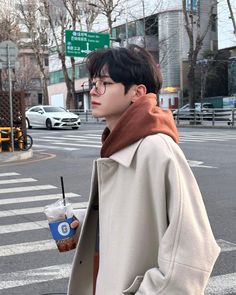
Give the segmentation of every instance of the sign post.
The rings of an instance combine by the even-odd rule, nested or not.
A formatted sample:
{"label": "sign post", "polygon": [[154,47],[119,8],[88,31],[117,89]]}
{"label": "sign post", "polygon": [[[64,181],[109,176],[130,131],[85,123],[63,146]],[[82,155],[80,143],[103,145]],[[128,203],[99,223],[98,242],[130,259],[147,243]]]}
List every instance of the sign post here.
{"label": "sign post", "polygon": [[71,30],[67,30],[65,31],[66,39],[66,56],[81,57],[86,57],[91,51],[96,50],[99,48],[108,48],[110,45],[110,38],[109,34],[97,33],[91,32],[77,31]]}
{"label": "sign post", "polygon": [[12,96],[12,86],[11,71],[12,63],[16,63],[15,62],[18,52],[18,50],[16,44],[11,41],[4,41],[0,43],[0,59],[3,63],[2,64],[2,68],[7,68],[8,70],[9,93],[10,116],[11,137],[11,139],[12,152],[14,152],[14,143],[13,124],[13,115]]}

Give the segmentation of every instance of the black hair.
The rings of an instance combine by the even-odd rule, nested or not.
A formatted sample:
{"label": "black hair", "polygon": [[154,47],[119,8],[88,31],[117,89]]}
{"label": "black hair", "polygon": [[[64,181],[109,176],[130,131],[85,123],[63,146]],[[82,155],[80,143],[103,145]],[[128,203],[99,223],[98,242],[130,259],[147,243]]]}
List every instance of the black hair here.
{"label": "black hair", "polygon": [[125,93],[127,93],[131,86],[134,85],[144,84],[147,89],[147,93],[158,93],[161,87],[162,79],[159,66],[157,64],[153,56],[145,49],[136,45],[131,44],[126,48],[121,47],[115,48],[99,49],[90,53],[86,59],[86,63],[89,73],[90,78],[100,77],[104,76],[105,71],[109,75],[114,82],[118,83],[122,83],[125,87]]}

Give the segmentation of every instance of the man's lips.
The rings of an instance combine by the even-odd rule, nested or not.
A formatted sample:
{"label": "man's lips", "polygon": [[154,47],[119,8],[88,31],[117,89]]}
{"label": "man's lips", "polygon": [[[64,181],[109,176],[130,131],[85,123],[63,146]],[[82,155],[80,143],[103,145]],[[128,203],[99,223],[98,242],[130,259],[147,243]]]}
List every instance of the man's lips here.
{"label": "man's lips", "polygon": [[92,105],[101,105],[99,102],[93,101],[92,100]]}

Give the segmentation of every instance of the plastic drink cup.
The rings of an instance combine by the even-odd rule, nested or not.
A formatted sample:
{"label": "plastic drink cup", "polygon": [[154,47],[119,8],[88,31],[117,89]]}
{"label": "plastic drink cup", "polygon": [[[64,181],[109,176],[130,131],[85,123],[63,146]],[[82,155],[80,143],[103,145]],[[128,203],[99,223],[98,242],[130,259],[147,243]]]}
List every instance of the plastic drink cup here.
{"label": "plastic drink cup", "polygon": [[50,205],[45,207],[45,213],[49,222],[49,226],[52,236],[55,241],[58,248],[59,252],[63,252],[71,250],[76,248],[76,241],[75,237],[76,229],[71,229],[70,225],[75,218],[73,215],[73,211],[71,205],[67,201],[63,200],[58,200],[58,201]]}

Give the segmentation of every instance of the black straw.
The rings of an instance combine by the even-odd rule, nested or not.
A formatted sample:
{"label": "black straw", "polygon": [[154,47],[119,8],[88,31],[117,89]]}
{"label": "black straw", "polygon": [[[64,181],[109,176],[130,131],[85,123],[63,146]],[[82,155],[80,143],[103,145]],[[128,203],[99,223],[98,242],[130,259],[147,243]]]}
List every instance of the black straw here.
{"label": "black straw", "polygon": [[63,178],[61,175],[61,186],[62,190],[63,202],[64,206],[66,206],[65,194],[64,189],[64,185]]}

